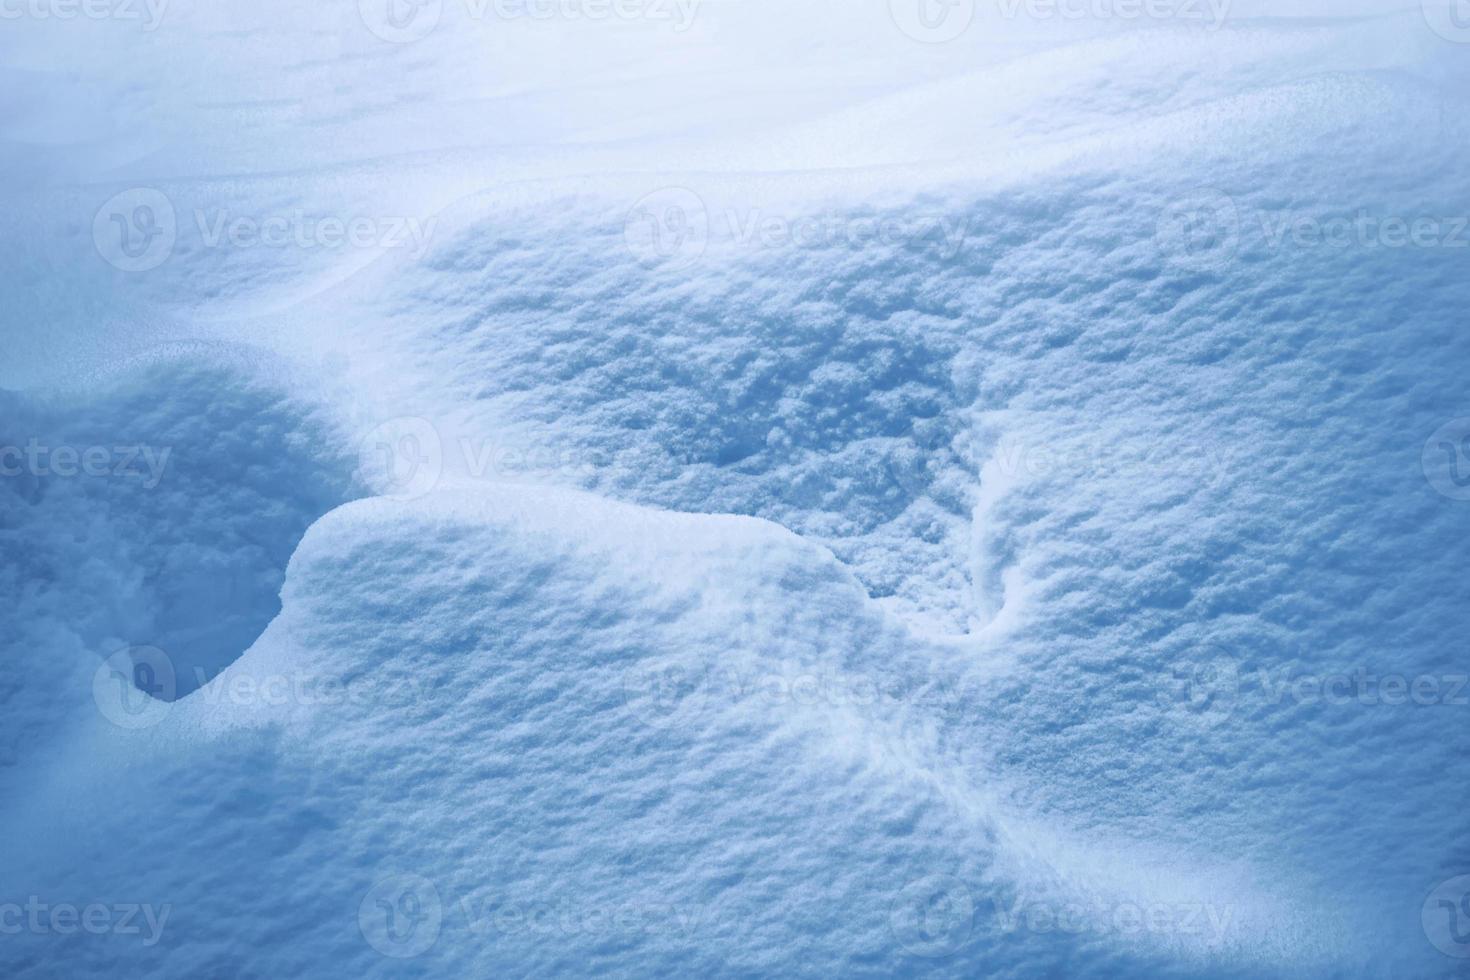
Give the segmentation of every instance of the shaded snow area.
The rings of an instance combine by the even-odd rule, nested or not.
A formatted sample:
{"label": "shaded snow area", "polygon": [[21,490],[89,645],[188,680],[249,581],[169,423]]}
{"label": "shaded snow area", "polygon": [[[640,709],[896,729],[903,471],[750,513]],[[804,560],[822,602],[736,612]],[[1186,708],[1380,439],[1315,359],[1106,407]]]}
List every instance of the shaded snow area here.
{"label": "shaded snow area", "polygon": [[1450,978],[1470,974],[1470,10],[1462,1],[1166,0],[313,0],[0,0],[0,848],[0,976],[11,978],[777,976]]}

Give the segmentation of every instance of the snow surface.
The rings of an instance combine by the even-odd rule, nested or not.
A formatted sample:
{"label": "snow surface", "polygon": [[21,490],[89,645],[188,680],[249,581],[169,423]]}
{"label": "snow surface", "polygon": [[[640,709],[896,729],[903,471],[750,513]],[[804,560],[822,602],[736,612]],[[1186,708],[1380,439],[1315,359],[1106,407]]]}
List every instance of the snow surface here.
{"label": "snow surface", "polygon": [[[159,21],[21,16],[0,23],[1,448],[45,447],[51,463],[0,476],[5,677],[0,690],[0,975],[20,977],[775,975],[1452,977],[1470,963],[1470,796],[1470,604],[1464,570],[1470,511],[1469,331],[1470,41],[1435,4],[1231,3],[1225,20],[1005,17],[1006,3],[980,3],[968,31],[942,44],[916,41],[903,3],[708,0],[676,21],[482,17],[450,0],[427,35],[395,44],[372,2],[170,3]],[[134,932],[26,918],[36,904],[148,908]],[[1423,679],[1434,696],[1329,698],[1324,678]],[[133,255],[116,244],[144,204],[170,234]],[[283,221],[293,240],[272,246],[220,231],[236,218]],[[331,219],[373,223],[366,245],[315,244]],[[96,474],[66,475],[54,448],[106,450]],[[1385,218],[1426,231],[1395,244]]]}

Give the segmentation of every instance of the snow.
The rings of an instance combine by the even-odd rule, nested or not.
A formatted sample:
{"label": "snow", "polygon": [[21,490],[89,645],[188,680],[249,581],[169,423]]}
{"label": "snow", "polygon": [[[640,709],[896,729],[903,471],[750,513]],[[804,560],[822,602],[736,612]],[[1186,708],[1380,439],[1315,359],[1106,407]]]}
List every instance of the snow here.
{"label": "snow", "polygon": [[13,673],[0,683],[0,971],[11,977],[441,975],[1456,976],[1466,949],[1467,616],[1464,577],[1466,420],[1467,56],[1438,6],[1233,3],[1225,20],[1045,17],[983,2],[958,38],[923,44],[897,2],[637,4],[637,18],[495,16],[446,0],[427,34],[398,44],[369,3],[219,5],[173,0],[156,20],[7,20],[0,69],[15,86],[0,121],[6,299],[0,317],[0,468],[4,645]]}

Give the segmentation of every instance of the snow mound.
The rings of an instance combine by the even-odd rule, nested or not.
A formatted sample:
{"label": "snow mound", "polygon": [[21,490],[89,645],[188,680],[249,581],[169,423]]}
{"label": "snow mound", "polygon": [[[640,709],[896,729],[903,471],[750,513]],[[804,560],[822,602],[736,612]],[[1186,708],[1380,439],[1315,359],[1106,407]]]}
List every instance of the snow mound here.
{"label": "snow mound", "polygon": [[[322,410],[295,399],[271,373],[244,357],[197,351],[162,355],[70,391],[33,395],[5,393],[0,442],[11,451],[3,463],[15,473],[0,483],[0,533],[15,560],[6,564],[5,634],[28,663],[49,672],[92,655],[106,657],[143,641],[169,650],[175,672],[157,679],[156,695],[171,700],[197,688],[237,658],[276,615],[285,566],[303,531],[321,514],[356,494],[356,459],[332,452],[332,424]],[[39,719],[7,731],[6,761],[57,733],[41,733]],[[7,700],[8,713],[17,716],[17,701],[35,697],[35,690],[21,685]]]}
{"label": "snow mound", "polygon": [[[301,975],[321,966],[386,976],[402,955],[430,973],[609,970],[645,974],[884,971],[939,962],[946,973],[997,973],[1043,963],[1081,974],[1218,962],[1275,962],[1261,929],[1281,939],[1302,925],[1233,869],[1164,863],[1139,851],[1124,882],[1053,841],[1044,858],[1028,851],[1050,832],[1004,817],[956,744],[988,730],[982,712],[991,678],[960,650],[923,643],[881,612],[833,555],[766,521],[681,515],[614,504],[578,492],[505,489],[442,492],[418,501],[366,500],[337,509],[313,525],[290,562],[281,614],[246,655],[212,682],[124,738],[103,722],[72,746],[46,796],[109,801],[46,814],[17,799],[10,822],[56,821],[48,837],[5,855],[15,881],[57,897],[130,891],[173,911],[158,943],[50,948],[32,966],[76,975],[109,964],[208,973],[224,969],[232,950],[250,948],[256,969]],[[1070,893],[1079,928],[1052,938],[1016,928],[1033,900]],[[1191,925],[1121,941],[1113,912],[1123,901]],[[111,840],[158,855],[145,868],[108,856]],[[284,886],[266,893],[228,870],[248,864]],[[13,975],[27,976],[24,942]],[[82,848],[63,863],[53,847]]]}
{"label": "snow mound", "polygon": [[[14,288],[0,315],[0,525],[7,675],[0,677],[0,974],[7,976],[456,975],[1455,976],[1454,887],[1470,867],[1461,791],[1470,771],[1465,705],[1466,398],[1467,61],[1429,9],[1238,3],[1226,25],[991,22],[944,46],[906,37],[889,4],[715,3],[683,34],[651,24],[488,23],[444,2],[442,26],[407,44],[375,35],[356,0],[231,7],[180,0],[165,26],[27,21],[0,41],[8,114],[0,124],[0,262]],[[217,235],[234,218],[317,231],[325,217],[419,231],[408,246],[267,245]],[[144,935],[9,926],[29,902],[143,904],[154,917]],[[176,234],[134,242],[127,220],[173,212]]]}

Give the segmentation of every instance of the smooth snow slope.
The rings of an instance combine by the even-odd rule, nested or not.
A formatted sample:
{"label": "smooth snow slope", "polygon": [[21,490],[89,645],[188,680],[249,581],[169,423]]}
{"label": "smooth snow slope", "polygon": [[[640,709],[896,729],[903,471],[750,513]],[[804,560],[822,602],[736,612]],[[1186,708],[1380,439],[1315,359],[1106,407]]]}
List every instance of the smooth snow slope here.
{"label": "smooth snow slope", "polygon": [[[482,17],[449,0],[397,44],[373,3],[174,4],[156,22],[23,17],[0,24],[3,270],[0,446],[107,450],[93,476],[30,464],[0,480],[7,680],[0,681],[0,970],[7,976],[793,975],[1451,977],[1470,963],[1470,876],[1467,531],[1470,208],[1469,56],[1446,7],[1231,4],[1225,20],[1048,17],[981,2],[968,31],[924,44],[904,3],[743,3],[657,4],[634,21]],[[152,928],[66,928],[35,904],[165,909]],[[321,243],[331,221],[367,223],[358,245]],[[274,246],[223,228],[286,228]]]}

